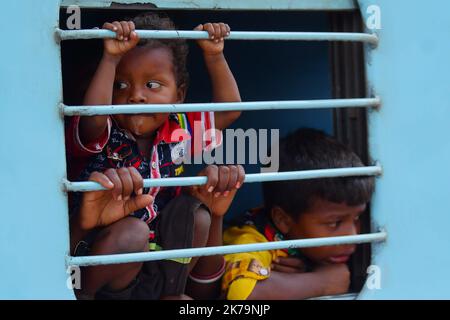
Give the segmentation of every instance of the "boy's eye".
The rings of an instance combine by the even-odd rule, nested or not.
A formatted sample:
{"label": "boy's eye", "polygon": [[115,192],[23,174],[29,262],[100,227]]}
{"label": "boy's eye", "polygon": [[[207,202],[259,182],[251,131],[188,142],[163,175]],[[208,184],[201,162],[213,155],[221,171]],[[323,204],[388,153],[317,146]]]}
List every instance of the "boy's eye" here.
{"label": "boy's eye", "polygon": [[148,81],[150,82],[146,82],[148,83],[146,84],[148,88],[153,89],[157,89],[162,86],[161,85],[161,84],[157,82],[153,81]]}
{"label": "boy's eye", "polygon": [[127,88],[129,86],[124,82],[116,82],[115,85],[116,89],[122,90]]}
{"label": "boy's eye", "polygon": [[331,228],[336,228],[340,225],[340,221],[335,221],[333,222],[327,223],[327,226]]}

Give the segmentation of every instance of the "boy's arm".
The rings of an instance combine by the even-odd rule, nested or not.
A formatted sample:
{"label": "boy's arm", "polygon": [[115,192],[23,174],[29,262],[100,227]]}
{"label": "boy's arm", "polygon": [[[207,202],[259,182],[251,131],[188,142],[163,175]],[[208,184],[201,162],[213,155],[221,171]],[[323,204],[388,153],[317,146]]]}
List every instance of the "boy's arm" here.
{"label": "boy's arm", "polygon": [[[206,246],[223,246],[222,230],[223,217],[227,211],[233,200],[237,191],[242,185],[245,178],[245,172],[243,166],[220,166],[210,165],[198,175],[206,175],[208,179],[207,185],[192,188],[189,193],[204,203],[210,209],[211,215],[211,223],[208,240]],[[208,276],[213,279],[218,277],[212,282],[203,284],[191,280],[188,285],[188,293],[195,299],[212,299],[217,298],[220,294],[220,279],[225,267],[224,263],[224,259],[222,255],[200,257],[191,273],[192,277],[198,276],[203,277]]]}
{"label": "boy's arm", "polygon": [[[191,278],[187,285],[187,292],[193,299],[208,300],[219,298],[221,287],[221,281],[222,269],[224,266],[224,259],[222,255],[215,255],[213,256],[208,256],[200,257],[191,273]],[[212,214],[211,219],[211,223],[208,240],[206,246],[206,247],[219,246],[223,245],[222,238],[222,224],[223,220],[222,217],[216,216]],[[209,280],[209,283],[200,283],[191,279],[198,275],[205,275],[209,277],[216,274],[221,278]]]}
{"label": "boy's arm", "polygon": [[143,181],[142,177],[135,167],[131,167],[116,169],[108,169],[104,173],[94,172],[90,175],[89,180],[100,184],[107,190],[86,192],[83,195],[79,211],[72,216],[70,220],[70,236],[71,252],[73,253],[77,244],[93,229],[107,226],[127,216],[133,212],[147,206],[153,202],[153,197],[147,194],[143,194]]}
{"label": "boy's arm", "polygon": [[[115,70],[120,60],[120,58],[108,55],[107,53],[104,53],[94,76],[90,83],[83,102],[84,105],[110,105],[112,101],[113,86],[115,75]],[[85,144],[94,141],[98,138],[106,131],[108,115],[100,116],[88,116],[80,118],[79,129],[80,140]]]}
{"label": "boy's arm", "polygon": [[312,272],[302,273],[294,273],[272,272],[269,278],[257,282],[253,290],[247,299],[250,300],[277,300],[275,299],[285,300],[289,299],[291,300],[304,299],[321,296],[341,294],[348,292],[350,280],[350,273],[346,264],[331,265],[321,266]]}
{"label": "boy's arm", "polygon": [[[230,32],[230,28],[227,24],[221,23],[209,23],[197,26],[194,30],[199,31],[206,31],[209,33],[211,40],[201,40],[197,41],[199,45],[202,49],[205,62],[212,84],[213,98],[213,102],[240,102],[241,98],[237,84],[223,53],[224,45],[224,38],[228,36]],[[215,112],[215,127],[220,130],[225,129],[240,116],[241,111]]]}
{"label": "boy's arm", "polygon": [[[135,46],[139,40],[138,35],[134,31],[135,27],[133,22],[118,21],[111,23],[105,23],[102,28],[113,31],[117,34],[116,39],[104,39],[104,53],[94,76],[90,83],[84,99],[84,105],[108,105],[112,104],[112,99],[116,68],[124,54]],[[87,116],[80,118],[79,128],[80,140],[84,144],[94,141],[104,133],[107,127],[107,122],[108,116]]]}

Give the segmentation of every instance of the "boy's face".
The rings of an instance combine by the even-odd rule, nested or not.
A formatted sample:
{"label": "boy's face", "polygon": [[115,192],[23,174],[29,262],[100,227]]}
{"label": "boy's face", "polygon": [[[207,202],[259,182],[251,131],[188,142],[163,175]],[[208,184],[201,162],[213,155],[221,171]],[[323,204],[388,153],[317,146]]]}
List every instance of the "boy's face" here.
{"label": "boy's face", "polygon": [[[175,77],[171,51],[167,48],[147,48],[144,46],[135,48],[123,56],[116,70],[115,80],[113,94],[113,104],[157,104],[182,103],[185,95],[178,89]],[[156,113],[154,114],[141,114],[119,115],[114,116],[120,127],[128,130],[136,137],[150,137],[164,123],[168,116],[168,113]]]}
{"label": "boy's face", "polygon": [[[286,236],[291,239],[329,237],[355,235],[360,232],[359,216],[365,211],[366,204],[354,206],[349,206],[345,204],[331,202],[316,197],[308,211],[301,214],[295,223],[294,221]],[[327,246],[301,249],[303,254],[317,264],[325,264],[346,263],[355,250],[356,246],[351,245]]]}

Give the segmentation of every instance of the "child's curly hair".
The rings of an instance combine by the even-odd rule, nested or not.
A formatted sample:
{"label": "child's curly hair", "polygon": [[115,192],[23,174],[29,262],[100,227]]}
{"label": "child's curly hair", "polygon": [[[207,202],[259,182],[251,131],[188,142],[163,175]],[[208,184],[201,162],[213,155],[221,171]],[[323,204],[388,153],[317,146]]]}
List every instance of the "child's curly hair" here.
{"label": "child's curly hair", "polygon": [[[177,86],[179,87],[183,85],[187,87],[189,80],[186,64],[188,52],[188,45],[184,39],[141,39],[138,45],[153,48],[167,47],[172,53],[174,70],[176,76]],[[135,25],[136,29],[149,30],[176,30],[175,24],[173,22],[166,14],[155,12],[148,12],[139,15],[132,19]]]}

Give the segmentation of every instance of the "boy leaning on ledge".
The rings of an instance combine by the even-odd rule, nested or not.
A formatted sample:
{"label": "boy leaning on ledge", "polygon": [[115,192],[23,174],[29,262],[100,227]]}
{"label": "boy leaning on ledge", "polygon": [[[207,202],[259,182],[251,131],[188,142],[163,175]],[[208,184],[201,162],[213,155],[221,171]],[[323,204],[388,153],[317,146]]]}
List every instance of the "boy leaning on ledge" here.
{"label": "boy leaning on ledge", "polygon": [[[230,245],[256,243],[285,240],[355,235],[360,232],[359,217],[364,212],[373,192],[374,184],[374,177],[356,176],[358,177],[346,177],[270,182],[263,182],[264,206],[249,210],[242,219],[224,232],[224,245]],[[299,249],[271,250],[256,252],[229,254],[225,256],[226,270],[222,280],[223,295],[228,299],[234,300],[257,299],[301,299],[320,296],[347,293],[350,281],[350,274],[347,263],[357,246],[351,245],[327,246]],[[279,171],[291,171],[354,167],[364,166],[356,154],[333,138],[319,131],[311,129],[300,129],[280,141],[279,157]]]}

